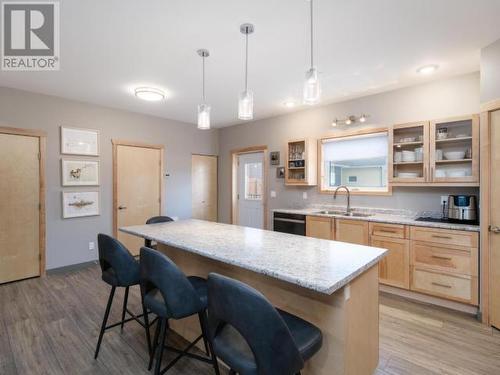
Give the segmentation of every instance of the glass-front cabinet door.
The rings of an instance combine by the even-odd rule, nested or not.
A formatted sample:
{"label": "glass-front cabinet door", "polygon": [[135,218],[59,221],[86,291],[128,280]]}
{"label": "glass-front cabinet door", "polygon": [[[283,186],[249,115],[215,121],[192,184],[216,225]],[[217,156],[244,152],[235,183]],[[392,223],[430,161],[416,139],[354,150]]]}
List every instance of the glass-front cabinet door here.
{"label": "glass-front cabinet door", "polygon": [[417,122],[415,123],[401,124],[392,126],[390,145],[391,145],[390,166],[389,176],[392,183],[419,183],[428,182],[429,174],[428,168],[429,164],[429,122]]}
{"label": "glass-front cabinet door", "polygon": [[473,115],[471,116],[462,117],[433,121],[430,124],[430,171],[431,181],[435,183],[454,183],[458,182],[479,183],[479,115]]}

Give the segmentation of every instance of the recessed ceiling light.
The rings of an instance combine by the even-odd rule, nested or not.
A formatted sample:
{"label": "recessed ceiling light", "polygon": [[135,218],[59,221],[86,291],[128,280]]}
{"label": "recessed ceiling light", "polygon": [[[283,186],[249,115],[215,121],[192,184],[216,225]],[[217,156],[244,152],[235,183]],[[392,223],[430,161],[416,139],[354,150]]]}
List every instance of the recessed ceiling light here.
{"label": "recessed ceiling light", "polygon": [[426,65],[421,67],[417,69],[417,73],[426,75],[427,74],[431,74],[435,72],[438,68],[438,65],[433,64],[431,65]]}
{"label": "recessed ceiling light", "polygon": [[135,96],[143,100],[150,101],[160,101],[164,99],[166,95],[165,95],[164,91],[161,90],[156,88],[146,87],[139,87],[134,90],[135,94]]}
{"label": "recessed ceiling light", "polygon": [[290,100],[291,101],[288,101],[284,102],[284,106],[288,108],[292,108],[295,107],[295,102]]}

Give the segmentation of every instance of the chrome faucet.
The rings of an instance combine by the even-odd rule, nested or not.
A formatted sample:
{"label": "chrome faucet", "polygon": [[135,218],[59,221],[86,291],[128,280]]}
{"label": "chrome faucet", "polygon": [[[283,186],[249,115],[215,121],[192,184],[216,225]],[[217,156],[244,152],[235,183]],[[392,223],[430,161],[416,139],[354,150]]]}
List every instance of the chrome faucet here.
{"label": "chrome faucet", "polygon": [[334,199],[338,198],[337,197],[337,194],[340,189],[345,189],[347,193],[347,203],[346,212],[346,216],[350,216],[351,215],[350,198],[350,191],[347,186],[342,185],[342,186],[337,187],[334,193]]}

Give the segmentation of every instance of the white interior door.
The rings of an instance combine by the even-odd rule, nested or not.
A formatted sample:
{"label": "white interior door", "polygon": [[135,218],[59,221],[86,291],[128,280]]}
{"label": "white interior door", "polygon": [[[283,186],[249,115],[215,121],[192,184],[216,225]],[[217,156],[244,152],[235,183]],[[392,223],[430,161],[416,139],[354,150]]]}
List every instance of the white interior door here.
{"label": "white interior door", "polygon": [[239,225],[263,229],[264,223],[264,172],[264,152],[250,153],[238,155],[238,167],[237,182],[238,192],[237,196],[238,200],[238,223]]}

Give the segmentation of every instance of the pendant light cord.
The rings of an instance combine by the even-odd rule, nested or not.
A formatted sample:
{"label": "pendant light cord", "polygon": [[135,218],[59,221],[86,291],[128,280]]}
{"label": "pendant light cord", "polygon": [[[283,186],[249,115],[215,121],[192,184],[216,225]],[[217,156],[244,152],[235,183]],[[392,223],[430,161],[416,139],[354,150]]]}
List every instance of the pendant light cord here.
{"label": "pendant light cord", "polygon": [[245,35],[246,41],[245,60],[245,92],[249,90],[247,90],[248,88],[248,28],[247,31]]}
{"label": "pendant light cord", "polygon": [[313,49],[313,0],[309,0],[310,2],[310,41],[311,55],[310,60],[311,64],[311,68],[313,68],[314,64],[313,55],[314,50]]}
{"label": "pendant light cord", "polygon": [[202,83],[202,93],[203,103],[204,105],[206,101],[205,98],[205,56],[202,56],[202,78],[203,76]]}

